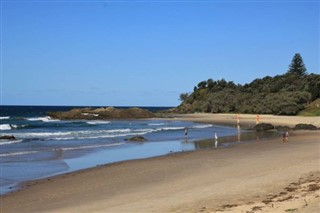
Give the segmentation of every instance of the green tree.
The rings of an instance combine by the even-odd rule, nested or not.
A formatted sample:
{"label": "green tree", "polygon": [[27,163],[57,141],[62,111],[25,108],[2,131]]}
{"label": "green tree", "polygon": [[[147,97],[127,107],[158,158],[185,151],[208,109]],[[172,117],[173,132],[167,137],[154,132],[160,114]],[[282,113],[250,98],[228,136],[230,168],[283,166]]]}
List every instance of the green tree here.
{"label": "green tree", "polygon": [[185,101],[188,97],[189,96],[188,93],[183,93],[181,94],[180,95],[179,101],[180,100],[181,101]]}
{"label": "green tree", "polygon": [[296,53],[293,58],[291,64],[289,65],[289,69],[287,73],[294,74],[296,74],[300,76],[303,76],[307,74],[307,70],[304,63],[302,58],[300,54],[298,53]]}
{"label": "green tree", "polygon": [[205,89],[207,85],[207,81],[200,81],[202,82],[198,83],[198,88],[201,89]]}

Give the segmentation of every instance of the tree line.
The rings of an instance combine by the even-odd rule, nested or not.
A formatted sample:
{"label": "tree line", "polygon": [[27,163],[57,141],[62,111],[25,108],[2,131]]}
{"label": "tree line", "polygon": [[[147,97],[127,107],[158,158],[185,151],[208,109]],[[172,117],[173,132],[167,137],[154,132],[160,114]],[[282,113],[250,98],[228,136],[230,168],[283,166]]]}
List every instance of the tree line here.
{"label": "tree line", "polygon": [[183,93],[179,96],[182,103],[176,108],[177,112],[185,113],[190,112],[226,113],[252,113],[265,114],[288,115],[295,115],[306,107],[308,103],[320,98],[320,75],[314,74],[308,74],[302,58],[300,54],[296,53],[293,58],[286,73],[282,75],[278,75],[273,77],[267,76],[263,78],[254,80],[250,83],[244,85],[236,84],[232,81],[207,79],[209,80],[199,82],[194,88],[192,93]]}

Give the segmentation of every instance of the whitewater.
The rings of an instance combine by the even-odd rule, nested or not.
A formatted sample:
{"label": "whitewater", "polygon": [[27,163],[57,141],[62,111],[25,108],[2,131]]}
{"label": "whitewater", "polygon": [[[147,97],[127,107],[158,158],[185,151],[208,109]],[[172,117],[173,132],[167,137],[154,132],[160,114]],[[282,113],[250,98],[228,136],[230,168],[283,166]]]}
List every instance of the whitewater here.
{"label": "whitewater", "polygon": [[[206,124],[172,120],[83,120],[61,121],[47,116],[47,112],[52,111],[65,111],[73,107],[43,107],[27,106],[23,107],[5,106],[1,106],[0,117],[0,136],[8,135],[12,135],[16,138],[13,140],[0,140],[1,175],[0,182],[1,195],[14,189],[20,182],[63,173],[95,166],[101,164],[125,160],[163,155],[173,152],[188,151],[198,149],[196,141],[203,139],[212,138],[216,132],[221,137],[237,134],[237,129],[230,127],[218,126],[210,124]],[[135,136],[142,136],[147,140],[144,142],[132,142],[125,140]],[[184,134],[184,129],[188,129],[188,137],[186,138]]]}

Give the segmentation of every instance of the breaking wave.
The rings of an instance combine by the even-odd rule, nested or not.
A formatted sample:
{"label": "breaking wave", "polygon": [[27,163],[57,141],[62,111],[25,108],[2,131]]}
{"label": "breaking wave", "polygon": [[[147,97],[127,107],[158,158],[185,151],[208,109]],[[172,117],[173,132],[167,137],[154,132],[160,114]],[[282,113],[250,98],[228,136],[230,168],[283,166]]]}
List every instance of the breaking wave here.
{"label": "breaking wave", "polygon": [[10,124],[0,124],[0,130],[11,130],[12,128]]}
{"label": "breaking wave", "polygon": [[26,120],[31,121],[37,121],[50,122],[54,122],[61,121],[57,119],[53,119],[49,116],[44,116],[46,117],[40,117],[30,118],[26,118]]}
{"label": "breaking wave", "polygon": [[98,145],[91,145],[83,146],[75,147],[61,148],[61,150],[65,151],[72,150],[83,149],[98,148],[104,147],[119,146],[125,144],[124,142],[121,142],[117,143],[110,144]]}
{"label": "breaking wave", "polygon": [[[124,142],[120,142],[118,143],[94,145],[88,145],[72,147],[68,147],[55,149],[47,150],[45,151],[67,151],[71,150],[86,149],[98,148],[107,147],[119,146],[125,144]],[[34,150],[32,151],[23,151],[7,153],[2,153],[1,152],[0,157],[6,157],[22,155],[33,154],[41,152],[44,152],[39,150],[39,151]]]}
{"label": "breaking wave", "polygon": [[109,121],[89,121],[85,123],[93,125],[105,124],[109,124],[111,122]]}
{"label": "breaking wave", "polygon": [[167,124],[165,123],[151,123],[147,125],[151,126],[162,126]]}
{"label": "breaking wave", "polygon": [[208,128],[214,126],[211,124],[204,124],[202,125],[196,125],[191,127],[194,128],[199,129],[204,128]]}
{"label": "breaking wave", "polygon": [[0,145],[7,145],[11,144],[18,143],[22,142],[24,140],[2,140],[4,141],[0,140]]}
{"label": "breaking wave", "polygon": [[22,152],[18,152],[6,153],[0,154],[0,157],[4,157],[13,156],[21,155],[32,154],[40,152],[41,151],[20,151]]}

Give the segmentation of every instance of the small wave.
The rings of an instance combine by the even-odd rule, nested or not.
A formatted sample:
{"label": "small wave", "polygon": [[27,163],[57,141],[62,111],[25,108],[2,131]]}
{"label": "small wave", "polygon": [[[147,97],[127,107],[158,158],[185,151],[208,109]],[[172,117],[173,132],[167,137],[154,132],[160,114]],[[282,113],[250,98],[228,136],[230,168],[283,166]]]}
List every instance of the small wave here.
{"label": "small wave", "polygon": [[0,154],[0,157],[16,156],[19,155],[32,154],[40,152],[38,151],[20,151],[22,152],[18,152],[6,153]]}
{"label": "small wave", "polygon": [[144,134],[154,132],[161,131],[161,129],[137,129],[132,131],[138,133],[143,133]]}
{"label": "small wave", "polygon": [[193,128],[199,129],[204,128],[208,128],[214,126],[211,124],[204,124],[202,125],[197,125],[190,127]]}
{"label": "small wave", "polygon": [[124,133],[131,132],[131,129],[115,129],[113,130],[106,130],[106,132],[111,133]]}
{"label": "small wave", "polygon": [[101,145],[90,145],[84,146],[74,147],[64,148],[60,148],[64,151],[73,150],[82,149],[97,148],[104,147],[119,146],[125,144],[124,142],[120,142],[120,143],[107,144]]}
{"label": "small wave", "polygon": [[0,115],[0,120],[10,119],[10,116],[5,116],[1,117]]}
{"label": "small wave", "polygon": [[[60,150],[65,151],[81,149],[86,149],[95,148],[106,147],[119,146],[125,144],[124,142],[121,142],[117,143],[110,144],[98,145],[91,145],[75,147],[61,148],[50,150],[52,151],[56,151]],[[21,152],[3,153],[0,154],[0,157],[7,157],[20,155],[24,155],[38,153],[42,151],[21,151]]]}
{"label": "small wave", "polygon": [[10,124],[0,124],[0,130],[11,130],[12,128]]}
{"label": "small wave", "polygon": [[167,124],[165,123],[151,123],[147,125],[151,126],[162,126]]}
{"label": "small wave", "polygon": [[85,123],[93,125],[105,124],[109,124],[111,122],[109,121],[89,121]]}
{"label": "small wave", "polygon": [[7,145],[11,144],[18,143],[22,142],[24,140],[6,140],[4,141],[0,140],[0,145]]}
{"label": "small wave", "polygon": [[19,125],[11,124],[10,126],[13,128],[17,129],[26,127],[29,125]]}
{"label": "small wave", "polygon": [[80,139],[84,139],[105,138],[118,137],[125,136],[134,134],[138,134],[139,133],[134,133],[129,129],[115,129],[113,130],[100,130],[88,131],[90,130],[83,131],[79,131],[57,132],[38,132],[20,133],[16,133],[15,135],[23,139],[36,139],[55,140],[65,140]]}
{"label": "small wave", "polygon": [[40,117],[30,118],[26,118],[27,120],[32,121],[37,121],[50,122],[54,122],[61,121],[57,119],[53,119],[49,116],[44,116],[46,117]]}
{"label": "small wave", "polygon": [[72,132],[37,132],[35,133],[26,133],[24,134],[25,136],[40,137],[58,136],[64,136],[72,134]]}
{"label": "small wave", "polygon": [[166,131],[171,130],[181,130],[186,128],[184,127],[164,127],[166,128],[162,128],[160,129]]}

